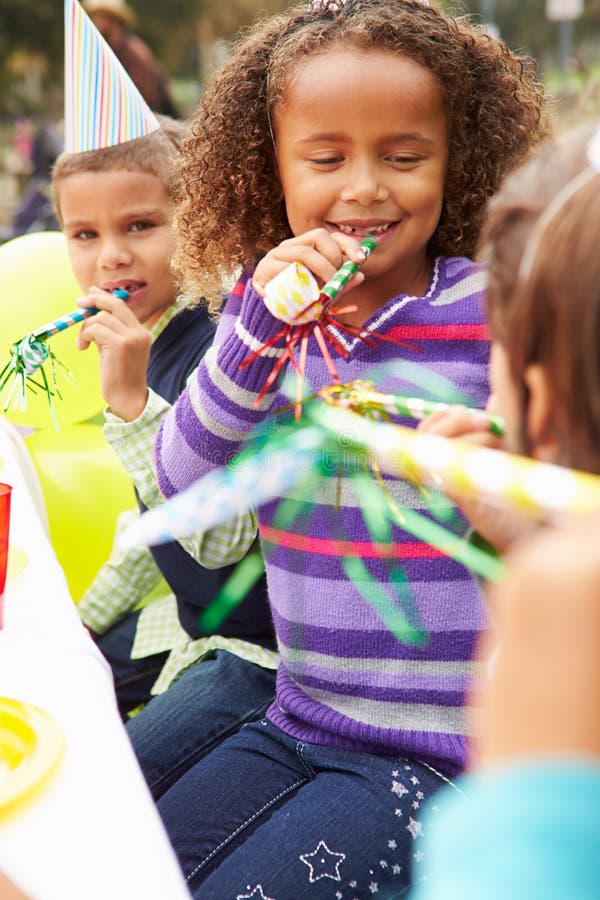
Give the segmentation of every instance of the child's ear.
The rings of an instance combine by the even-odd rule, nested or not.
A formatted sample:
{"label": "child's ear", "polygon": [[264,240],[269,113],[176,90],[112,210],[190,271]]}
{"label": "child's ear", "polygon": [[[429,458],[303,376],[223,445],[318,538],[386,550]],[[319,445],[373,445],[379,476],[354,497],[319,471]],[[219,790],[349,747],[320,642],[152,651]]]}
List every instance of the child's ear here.
{"label": "child's ear", "polygon": [[554,462],[558,459],[559,447],[556,409],[545,367],[538,364],[532,364],[525,369],[524,380],[528,390],[528,400],[525,421],[526,432],[532,456],[537,459],[547,462]]}

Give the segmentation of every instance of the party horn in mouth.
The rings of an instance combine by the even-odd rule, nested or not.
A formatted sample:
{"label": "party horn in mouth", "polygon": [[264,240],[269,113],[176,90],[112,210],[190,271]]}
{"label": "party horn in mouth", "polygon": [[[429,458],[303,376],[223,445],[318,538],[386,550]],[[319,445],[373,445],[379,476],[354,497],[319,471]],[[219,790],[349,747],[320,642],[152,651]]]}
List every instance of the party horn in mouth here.
{"label": "party horn in mouth", "polygon": [[265,304],[272,314],[281,321],[294,327],[319,321],[328,306],[338,295],[351,278],[365,262],[377,245],[377,238],[368,235],[361,241],[359,246],[365,258],[359,262],[347,260],[320,289],[313,274],[302,263],[291,263],[270,281],[266,286],[264,300]]}
{"label": "party horn in mouth", "polygon": [[372,235],[368,235],[360,241],[359,248],[362,252],[364,258],[359,262],[349,260],[342,265],[334,274],[330,280],[321,288],[319,298],[327,297],[329,302],[334,300],[352,277],[366,261],[376,247],[378,242],[376,237]]}
{"label": "party horn in mouth", "polygon": [[303,265],[296,262],[289,265],[266,284],[263,302],[272,315],[284,324],[268,341],[252,352],[239,365],[240,369],[250,365],[260,356],[271,352],[272,347],[283,343],[283,352],[275,362],[254,402],[257,407],[276,379],[286,362],[290,362],[297,372],[297,401],[295,407],[295,419],[300,419],[302,390],[309,337],[314,336],[333,381],[340,382],[330,349],[343,357],[348,357],[348,351],[329,326],[333,326],[349,335],[368,342],[368,330],[345,324],[337,318],[337,314],[346,312],[356,307],[336,308],[330,305],[377,245],[377,237],[368,235],[359,243],[363,258],[358,262],[348,260],[336,271],[331,279],[320,289],[314,275]]}

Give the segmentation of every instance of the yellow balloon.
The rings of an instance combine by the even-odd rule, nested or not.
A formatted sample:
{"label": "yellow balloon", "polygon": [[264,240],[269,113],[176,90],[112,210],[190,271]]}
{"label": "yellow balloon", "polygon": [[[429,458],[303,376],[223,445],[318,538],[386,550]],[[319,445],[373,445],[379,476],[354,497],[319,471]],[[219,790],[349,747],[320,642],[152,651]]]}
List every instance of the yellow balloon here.
{"label": "yellow balloon", "polygon": [[[65,237],[59,232],[42,232],[23,235],[0,246],[0,333],[2,341],[0,348],[0,372],[10,357],[10,346],[21,338],[51,321],[73,311],[76,307],[75,299],[83,294],[72,272],[68,256]],[[98,413],[105,406],[100,392],[98,356],[93,346],[84,351],[77,350],[76,337],[80,326],[76,325],[49,338],[48,345],[59,361],[72,373],[74,384],[70,382],[64,371],[58,368],[57,379],[62,398],[55,397],[54,402],[59,426],[85,421]],[[4,414],[16,424],[34,427],[54,427],[46,392],[42,390],[35,393],[28,389],[26,411],[22,412],[11,407]],[[44,366],[49,382],[52,378],[49,360]],[[4,405],[7,388],[0,397],[0,410]]]}
{"label": "yellow balloon", "polygon": [[57,433],[52,427],[32,432],[25,440],[40,479],[47,510],[52,545],[64,570],[73,598],[77,602],[92,582],[101,566],[109,557],[113,542],[117,517],[122,511],[135,508],[136,504],[131,479],[104,437],[100,424],[74,424],[63,428]]}

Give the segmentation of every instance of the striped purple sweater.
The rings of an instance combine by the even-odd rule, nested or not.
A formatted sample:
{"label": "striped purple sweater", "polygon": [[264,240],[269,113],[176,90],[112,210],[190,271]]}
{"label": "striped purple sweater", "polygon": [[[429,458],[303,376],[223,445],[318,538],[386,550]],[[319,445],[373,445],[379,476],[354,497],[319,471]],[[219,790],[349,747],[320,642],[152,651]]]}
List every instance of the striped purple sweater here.
{"label": "striped purple sweater", "polygon": [[[453,775],[464,763],[466,733],[462,705],[473,667],[474,641],[483,624],[483,606],[477,583],[462,566],[398,528],[392,530],[393,554],[405,572],[422,627],[430,634],[425,646],[404,645],[392,635],[365,596],[369,582],[360,590],[344,573],[341,556],[359,556],[370,576],[394,596],[389,563],[370,536],[350,479],[333,469],[330,476],[324,475],[314,489],[311,515],[302,514],[306,487],[289,494],[288,508],[295,502],[300,513],[288,529],[275,526],[276,502],[259,510],[260,534],[265,557],[270,600],[281,656],[276,699],[267,714],[271,721],[297,739],[353,750],[406,756],[426,761]],[[238,365],[282,327],[243,279],[226,304],[215,341],[193,380],[164,421],[155,446],[159,483],[166,497],[180,491],[207,472],[230,461],[247,433],[272,411],[290,403],[276,386],[256,409],[253,404],[279,352],[276,348],[241,370]],[[442,375],[471,396],[474,405],[483,406],[487,395],[488,338],[482,310],[483,271],[465,258],[437,259],[428,290],[422,298],[400,295],[387,302],[366,325],[371,329],[415,344],[420,353],[383,341],[372,347],[337,334],[350,351],[347,359],[335,356],[336,367],[343,382],[366,377],[376,364],[407,359]],[[331,382],[331,377],[312,337],[305,371],[313,391]],[[399,504],[420,510],[423,496],[406,482],[391,479],[389,488]],[[395,378],[379,388],[415,393],[415,387]]]}

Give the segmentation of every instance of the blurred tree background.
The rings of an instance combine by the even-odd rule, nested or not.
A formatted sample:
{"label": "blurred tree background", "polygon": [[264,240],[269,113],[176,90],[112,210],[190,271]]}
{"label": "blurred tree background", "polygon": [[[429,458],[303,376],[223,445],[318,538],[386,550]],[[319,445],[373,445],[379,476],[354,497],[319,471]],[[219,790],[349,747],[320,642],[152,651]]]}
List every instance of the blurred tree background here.
{"label": "blurred tree background", "polygon": [[[272,13],[287,6],[286,0],[128,0],[128,4],[138,15],[137,33],[146,40],[168,71],[177,88],[185,93],[182,83],[199,85],[212,66],[222,58],[227,42],[239,29],[252,23],[258,15]],[[47,113],[49,104],[53,112],[62,90],[63,50],[63,0],[0,0],[0,117],[9,115]]]}
{"label": "blurred tree background", "polygon": [[[475,0],[465,3],[465,7],[471,14],[484,16],[485,10],[494,10],[494,16],[501,37],[514,49],[521,49],[538,59],[543,70],[558,65],[558,23],[548,20],[546,14],[547,0]],[[573,22],[573,48],[587,58],[586,63],[590,67],[593,62],[600,63],[600,0],[587,0],[582,3],[583,14]]]}
{"label": "blurred tree background", "polygon": [[[203,80],[214,65],[218,65],[226,51],[227,42],[240,28],[249,25],[258,15],[271,13],[287,6],[286,0],[127,0],[138,15],[138,32],[150,45],[169,72],[184,101],[194,101]],[[54,106],[60,104],[63,58],[63,0],[0,0],[0,116],[55,112]],[[492,12],[500,34],[512,48],[531,54],[539,61],[542,73],[548,72],[560,65],[557,23],[548,21],[545,14],[547,0],[466,0],[461,4],[440,0],[440,5],[455,13],[469,14],[481,22]],[[572,25],[572,42],[575,67],[590,71],[600,64],[600,0],[586,0],[584,12]]]}

